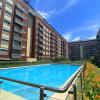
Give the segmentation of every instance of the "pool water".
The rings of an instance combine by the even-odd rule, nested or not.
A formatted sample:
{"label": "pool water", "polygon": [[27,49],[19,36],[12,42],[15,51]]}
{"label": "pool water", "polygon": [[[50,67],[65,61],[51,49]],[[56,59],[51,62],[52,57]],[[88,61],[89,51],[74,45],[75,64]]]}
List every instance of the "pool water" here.
{"label": "pool water", "polygon": [[[23,66],[22,67],[6,69],[0,70],[0,76],[6,77],[9,78],[23,81],[37,84],[42,85],[44,85],[50,87],[60,88],[66,81],[70,79],[73,74],[81,67],[77,65],[60,64],[47,64],[43,65]],[[2,80],[3,82],[2,86],[0,87],[5,90],[13,93],[23,97],[27,99],[28,100],[39,100],[39,89],[34,88],[27,86],[19,84],[12,82],[10,82]],[[47,91],[46,90],[46,94],[50,95],[53,93],[51,93]]]}

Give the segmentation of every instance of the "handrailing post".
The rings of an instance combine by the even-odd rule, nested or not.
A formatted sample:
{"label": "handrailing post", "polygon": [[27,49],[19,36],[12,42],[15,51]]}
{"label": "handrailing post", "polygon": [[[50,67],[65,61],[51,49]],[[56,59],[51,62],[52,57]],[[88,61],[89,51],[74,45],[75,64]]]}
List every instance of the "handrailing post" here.
{"label": "handrailing post", "polygon": [[74,96],[74,100],[77,100],[77,94],[76,85],[74,83],[73,88]]}
{"label": "handrailing post", "polygon": [[83,72],[80,73],[81,87],[82,99],[83,100]]}
{"label": "handrailing post", "polygon": [[1,86],[3,82],[1,80],[0,82],[0,93],[1,91]]}
{"label": "handrailing post", "polygon": [[44,87],[41,87],[40,90],[40,100],[44,100]]}

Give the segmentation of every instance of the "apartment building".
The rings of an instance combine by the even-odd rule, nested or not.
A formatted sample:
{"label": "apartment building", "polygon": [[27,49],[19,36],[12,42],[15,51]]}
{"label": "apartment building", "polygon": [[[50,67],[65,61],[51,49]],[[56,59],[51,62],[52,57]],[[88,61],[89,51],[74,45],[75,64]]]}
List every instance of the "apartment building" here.
{"label": "apartment building", "polygon": [[100,28],[98,32],[97,31],[96,43],[96,54],[95,59],[98,61],[96,62],[100,64]]}
{"label": "apartment building", "polygon": [[68,44],[69,46],[68,45],[69,49],[69,59],[74,60],[81,60],[88,59],[95,56],[96,52],[96,40],[94,39],[95,40],[90,40],[82,41],[72,42]]}
{"label": "apartment building", "polygon": [[52,26],[37,12],[23,0],[0,0],[0,59],[3,60],[19,59],[24,60],[32,60],[30,61],[39,60],[47,60],[52,59],[58,56],[63,56],[68,57],[68,51],[67,42]]}

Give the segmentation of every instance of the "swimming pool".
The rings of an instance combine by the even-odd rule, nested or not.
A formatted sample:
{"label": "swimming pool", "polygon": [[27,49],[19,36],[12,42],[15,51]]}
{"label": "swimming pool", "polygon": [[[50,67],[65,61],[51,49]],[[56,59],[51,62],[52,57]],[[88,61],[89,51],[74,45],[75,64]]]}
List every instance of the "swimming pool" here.
{"label": "swimming pool", "polygon": [[[80,66],[76,65],[60,64],[46,64],[44,65],[37,65],[25,66],[14,68],[12,68],[0,70],[0,76],[1,76],[9,78],[23,81],[37,84],[43,85],[45,86],[58,88],[62,87],[72,76],[73,75],[79,70]],[[38,89],[27,86],[19,84],[13,82],[9,82],[7,81],[3,80],[2,79],[3,83],[1,88],[5,90],[13,93],[23,97],[27,99],[28,100],[32,100],[34,97],[34,100],[38,100],[38,97],[40,96],[36,96],[40,94],[37,94],[33,95],[33,91],[37,92],[40,90]],[[46,90],[46,94],[52,95],[52,93],[51,93],[47,91]]]}

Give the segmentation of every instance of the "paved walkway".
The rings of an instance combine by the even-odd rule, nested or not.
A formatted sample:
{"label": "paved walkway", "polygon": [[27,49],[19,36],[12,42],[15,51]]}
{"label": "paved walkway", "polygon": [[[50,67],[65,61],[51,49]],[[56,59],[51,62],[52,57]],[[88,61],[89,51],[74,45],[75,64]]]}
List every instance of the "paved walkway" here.
{"label": "paved walkway", "polygon": [[8,92],[4,90],[0,90],[0,100],[27,100],[25,99],[24,98],[10,92]]}

